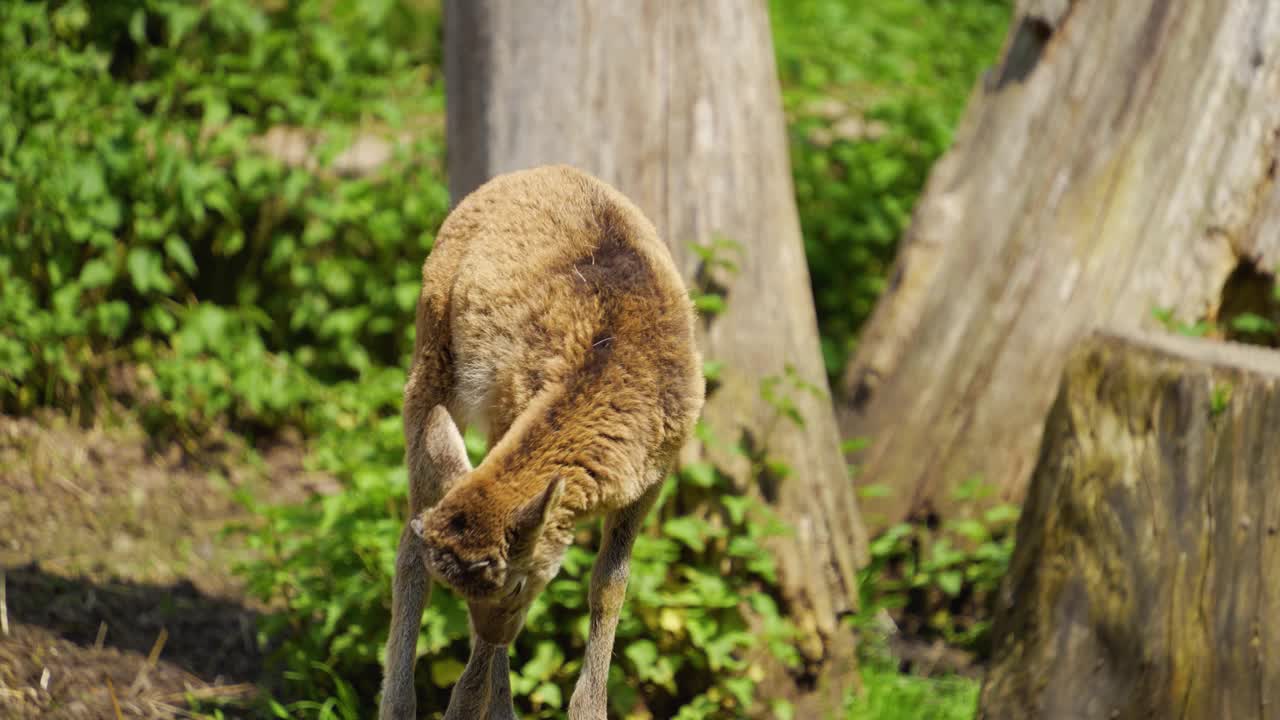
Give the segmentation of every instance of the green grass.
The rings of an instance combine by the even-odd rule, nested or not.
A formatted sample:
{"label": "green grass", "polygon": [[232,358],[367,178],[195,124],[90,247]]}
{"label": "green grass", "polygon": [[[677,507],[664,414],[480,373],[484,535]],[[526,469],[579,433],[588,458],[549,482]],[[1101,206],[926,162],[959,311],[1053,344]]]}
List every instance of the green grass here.
{"label": "green grass", "polygon": [[862,669],[864,688],[860,696],[851,698],[847,706],[845,718],[849,720],[971,720],[976,714],[979,686],[977,681],[961,677],[930,678],[901,674],[895,668],[879,663],[866,663]]}

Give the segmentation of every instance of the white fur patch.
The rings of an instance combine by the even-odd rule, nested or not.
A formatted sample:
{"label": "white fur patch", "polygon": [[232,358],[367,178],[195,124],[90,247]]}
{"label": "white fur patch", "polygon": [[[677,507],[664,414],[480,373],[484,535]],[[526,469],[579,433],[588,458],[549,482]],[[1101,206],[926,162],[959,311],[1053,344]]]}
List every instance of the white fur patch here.
{"label": "white fur patch", "polygon": [[496,373],[492,365],[478,360],[459,361],[455,367],[455,403],[460,417],[465,425],[487,435],[489,427],[489,418],[496,388],[495,377]]}

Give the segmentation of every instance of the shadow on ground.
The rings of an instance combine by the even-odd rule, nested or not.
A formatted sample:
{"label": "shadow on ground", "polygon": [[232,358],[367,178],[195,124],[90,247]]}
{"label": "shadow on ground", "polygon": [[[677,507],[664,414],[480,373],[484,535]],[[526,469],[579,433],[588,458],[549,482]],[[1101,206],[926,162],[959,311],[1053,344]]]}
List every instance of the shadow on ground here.
{"label": "shadow on ground", "polygon": [[257,613],[233,601],[204,595],[187,579],[167,586],[127,582],[96,583],[85,579],[69,579],[45,573],[35,563],[24,567],[5,569],[10,622],[43,627],[59,637],[83,647],[108,647],[149,656],[159,643],[160,658],[210,682],[251,682],[258,679],[261,668],[261,656],[254,638]]}
{"label": "shadow on ground", "polygon": [[[263,655],[255,643],[259,607],[230,569],[249,552],[239,537],[222,532],[230,524],[250,524],[257,519],[235,496],[245,492],[267,502],[296,501],[322,490],[327,479],[303,470],[300,438],[285,439],[257,450],[232,445],[206,458],[191,459],[171,447],[156,449],[147,433],[124,411],[115,420],[83,427],[51,412],[31,419],[0,415],[0,567],[8,632],[0,635],[0,719],[188,718],[191,706],[251,697],[263,676]],[[245,715],[233,709],[227,717]]]}
{"label": "shadow on ground", "polygon": [[254,640],[257,612],[231,600],[203,595],[188,580],[166,585],[126,582],[99,582],[50,574],[33,565],[3,569],[8,635],[0,640],[0,716],[19,718],[115,718],[115,704],[120,705],[122,717],[171,718],[193,703],[246,699],[256,693],[252,684],[261,678],[262,656]]}

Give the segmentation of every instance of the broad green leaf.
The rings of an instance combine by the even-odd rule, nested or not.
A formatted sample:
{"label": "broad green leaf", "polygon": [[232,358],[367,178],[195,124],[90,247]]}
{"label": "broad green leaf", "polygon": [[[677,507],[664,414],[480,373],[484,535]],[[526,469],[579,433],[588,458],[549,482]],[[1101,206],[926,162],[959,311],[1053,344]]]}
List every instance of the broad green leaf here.
{"label": "broad green leaf", "polygon": [[161,259],[152,249],[145,247],[134,247],[128,252],[126,266],[135,289],[142,294],[146,294],[152,291],[166,292],[173,286],[164,272]]}
{"label": "broad green leaf", "polygon": [[1272,334],[1276,332],[1277,328],[1276,324],[1272,321],[1259,315],[1252,313],[1243,313],[1231,319],[1231,325],[1234,330],[1247,333],[1268,334]]}
{"label": "broad green leaf", "polygon": [[693,296],[693,303],[696,310],[701,313],[714,316],[723,313],[727,308],[727,304],[723,296],[717,294],[707,293],[700,293]]}
{"label": "broad green leaf", "polygon": [[189,277],[193,277],[198,273],[195,261],[186,242],[177,236],[172,235],[165,239],[164,246],[167,256],[177,264]]}
{"label": "broad green leaf", "polygon": [[706,547],[704,536],[706,529],[706,522],[693,517],[677,517],[667,520],[663,525],[663,531],[665,535],[676,539],[697,552],[702,552]]}
{"label": "broad green leaf", "polygon": [[697,461],[680,466],[679,472],[682,477],[693,485],[704,488],[712,488],[716,483],[716,472],[714,467],[711,463],[704,461]]}
{"label": "broad green leaf", "polygon": [[939,588],[949,596],[956,596],[960,591],[963,584],[963,575],[957,571],[950,571],[941,573],[937,577],[937,584]]}
{"label": "broad green leaf", "polygon": [[115,275],[113,268],[105,259],[96,258],[87,262],[82,269],[80,275],[80,282],[87,289],[93,289],[105,286],[113,280]]}

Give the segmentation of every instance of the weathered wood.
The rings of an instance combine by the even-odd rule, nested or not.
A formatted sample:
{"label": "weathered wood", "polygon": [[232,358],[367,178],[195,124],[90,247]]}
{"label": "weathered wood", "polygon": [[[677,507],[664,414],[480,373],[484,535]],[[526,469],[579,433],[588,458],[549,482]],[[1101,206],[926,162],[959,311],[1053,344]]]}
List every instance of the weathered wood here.
{"label": "weathered wood", "polygon": [[1280,8],[1273,3],[1242,0],[1028,0],[1022,3],[1000,64],[976,87],[954,147],[934,168],[893,271],[889,289],[869,322],[842,382],[841,427],[847,437],[868,437],[870,444],[852,459],[860,465],[860,481],[888,484],[895,492],[887,499],[863,502],[868,525],[932,511],[951,513],[951,489],[977,474],[996,487],[1002,500],[1020,501],[1034,461],[1036,446],[1068,348],[1093,328],[1134,329],[1153,325],[1152,309],[1169,308],[1184,321],[1216,317],[1228,277],[1243,263],[1270,272],[1280,260],[1280,187],[1274,182],[1280,127]]}
{"label": "weathered wood", "polygon": [[[849,638],[836,620],[856,607],[856,568],[866,553],[866,537],[843,459],[830,400],[797,390],[790,394],[805,422],[803,428],[787,419],[760,393],[761,380],[793,370],[803,381],[827,389],[791,180],[780,97],[767,14],[760,0],[699,0],[685,4],[613,0],[538,1],[470,0],[445,3],[445,42],[450,183],[455,201],[496,173],[552,162],[576,164],[618,187],[651,217],[691,286],[713,285],[724,292],[728,307],[720,316],[705,316],[699,342],[706,358],[725,362],[718,386],[709,395],[703,418],[725,445],[742,443],[785,461],[792,471],[785,480],[755,476],[747,457],[710,447],[713,461],[771,501],[797,532],[773,543],[790,612],[806,633],[801,649],[812,668],[852,667],[852,647],[836,647]],[[739,242],[743,252],[725,251],[740,269],[735,273],[707,268],[693,248],[719,236]]]}
{"label": "weathered wood", "polygon": [[994,655],[982,693],[979,718],[995,720],[1103,718],[1130,720],[1156,718],[1223,720],[1280,718],[1280,624],[1280,499],[1271,499],[1280,483],[1280,353],[1245,346],[1173,337],[1098,335],[1072,354],[1045,429],[1043,444],[1019,526],[1015,555],[1000,594],[993,633]]}

